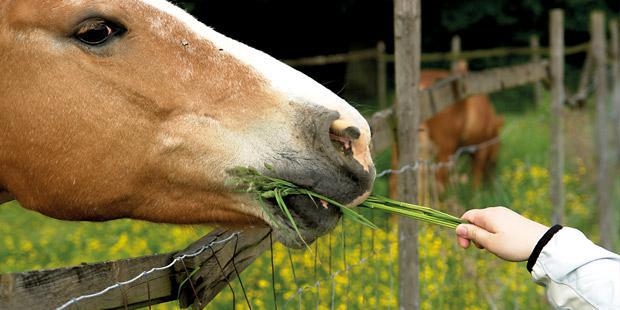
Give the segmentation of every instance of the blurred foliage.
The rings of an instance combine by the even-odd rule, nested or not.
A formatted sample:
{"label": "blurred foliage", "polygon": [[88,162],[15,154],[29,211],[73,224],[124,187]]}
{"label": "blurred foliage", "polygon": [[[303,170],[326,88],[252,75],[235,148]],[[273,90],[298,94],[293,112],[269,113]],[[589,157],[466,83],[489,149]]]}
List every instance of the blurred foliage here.
{"label": "blurred foliage", "polygon": [[[438,2],[429,9],[429,14],[437,13],[443,29],[447,33],[456,33],[461,34],[465,37],[464,46],[468,48],[479,48],[487,46],[510,45],[522,45],[527,44],[531,34],[540,34],[545,43],[548,24],[548,13],[551,9],[560,8],[565,9],[565,25],[567,33],[567,44],[575,44],[587,39],[589,11],[599,9],[605,11],[610,16],[617,16],[619,5],[617,1],[593,0],[540,1],[534,0],[515,1],[503,0],[478,0],[464,1],[448,0]],[[434,9],[436,5],[439,10]]]}
{"label": "blurred foliage", "polygon": [[[245,9],[240,11],[238,3],[218,0],[185,0],[179,4],[208,24],[225,33],[229,30],[236,36],[248,38],[264,38],[272,42],[269,37],[279,34],[276,28],[281,28],[286,32],[295,34],[303,38],[317,34],[325,38],[324,50],[329,50],[335,41],[347,42],[349,46],[358,45],[374,46],[377,40],[392,41],[393,3],[389,0],[367,1],[343,0],[320,0],[308,2],[297,2],[282,0],[247,0],[243,2]],[[617,17],[620,10],[620,2],[610,0],[552,0],[548,1],[528,0],[519,1],[501,0],[478,0],[462,1],[458,0],[428,1],[422,0],[423,50],[428,51],[448,50],[451,35],[458,34],[462,36],[465,50],[489,47],[522,45],[527,44],[531,34],[539,34],[545,43],[548,26],[548,12],[554,8],[564,8],[567,33],[567,44],[579,43],[587,39],[589,12],[596,9],[604,10],[610,17]],[[289,41],[284,40],[276,43],[283,46],[290,45]]]}
{"label": "blurred foliage", "polygon": [[[240,7],[239,2],[216,0],[186,0],[179,3],[200,20],[222,33],[281,59],[331,54],[372,47],[380,40],[386,41],[388,54],[393,51],[393,4],[391,0],[362,1],[344,0],[291,1],[283,0],[245,0]],[[608,0],[552,0],[548,1],[528,0],[521,1],[499,0],[477,0],[465,1],[455,0],[433,1],[422,0],[422,52],[449,51],[451,36],[461,35],[463,50],[483,49],[504,46],[528,46],[530,34],[539,34],[541,45],[546,46],[548,39],[548,13],[553,8],[565,9],[566,45],[575,45],[588,40],[589,13],[596,9],[604,10],[609,18],[617,17],[620,10],[620,2]],[[347,76],[347,64],[301,67],[302,71],[335,92],[347,95],[353,101],[364,101],[373,98],[373,92],[355,94],[357,85],[351,81],[365,78],[372,79],[375,73],[373,64],[366,66],[364,71],[350,71],[362,76],[355,79]],[[526,62],[528,57],[506,57],[475,60],[470,63],[471,70],[479,70],[491,67]],[[583,62],[584,54],[567,57],[568,64],[578,68]],[[423,67],[449,68],[448,63],[424,63]],[[388,66],[388,77],[393,77],[393,66]],[[569,81],[573,77],[570,72],[566,74]]]}

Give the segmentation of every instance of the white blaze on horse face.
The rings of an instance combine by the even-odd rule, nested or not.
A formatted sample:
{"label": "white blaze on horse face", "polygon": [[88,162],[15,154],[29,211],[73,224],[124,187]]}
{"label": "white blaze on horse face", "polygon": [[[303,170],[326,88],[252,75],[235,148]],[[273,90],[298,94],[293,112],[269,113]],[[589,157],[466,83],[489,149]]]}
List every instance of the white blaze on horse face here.
{"label": "white blaze on horse face", "polygon": [[361,133],[360,138],[354,147],[354,157],[368,172],[372,166],[372,159],[368,150],[371,135],[369,125],[361,114],[344,100],[323,86],[307,76],[261,51],[257,50],[223,35],[208,27],[180,8],[164,0],[141,0],[145,3],[163,12],[172,16],[187,27],[201,39],[208,40],[215,46],[251,68],[270,83],[271,87],[290,101],[299,104],[305,104],[321,106],[339,112],[341,120],[359,129]]}

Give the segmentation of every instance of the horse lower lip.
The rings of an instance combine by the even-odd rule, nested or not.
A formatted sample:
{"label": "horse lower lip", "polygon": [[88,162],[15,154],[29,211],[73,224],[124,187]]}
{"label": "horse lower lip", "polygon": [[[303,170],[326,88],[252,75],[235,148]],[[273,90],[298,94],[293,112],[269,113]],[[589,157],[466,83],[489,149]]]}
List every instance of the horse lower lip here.
{"label": "horse lower lip", "polygon": [[[330,217],[336,217],[340,212],[338,208],[323,200],[314,200],[308,197],[301,195],[283,197],[287,208],[296,224],[300,228],[306,228],[311,231],[314,230],[321,231],[325,229],[324,225]],[[288,224],[290,224],[290,220],[284,212],[279,207],[276,200],[270,197],[267,201],[268,201],[272,208],[273,214],[277,216]]]}
{"label": "horse lower lip", "polygon": [[308,197],[301,195],[296,195],[295,202],[290,202],[291,196],[285,197],[285,201],[297,228],[295,228],[288,217],[280,208],[274,199],[266,199],[267,212],[270,212],[270,224],[278,236],[279,241],[288,247],[295,248],[303,248],[313,242],[319,237],[328,233],[336,226],[341,216],[340,209],[330,204],[323,205],[324,201],[314,201]]}

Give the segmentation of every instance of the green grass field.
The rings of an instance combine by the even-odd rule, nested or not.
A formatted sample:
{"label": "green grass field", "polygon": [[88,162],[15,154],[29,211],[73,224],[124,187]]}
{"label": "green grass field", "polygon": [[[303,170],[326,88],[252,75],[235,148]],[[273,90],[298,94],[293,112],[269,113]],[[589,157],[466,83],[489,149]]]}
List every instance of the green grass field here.
{"label": "green grass field", "polygon": [[[268,251],[241,275],[250,302],[258,309],[270,309],[274,307],[273,288],[276,292],[278,307],[283,308],[310,308],[329,309],[396,308],[398,285],[396,234],[395,220],[363,212],[384,230],[371,230],[354,223],[345,223],[304,251],[290,251],[277,243],[274,248],[275,284],[271,280],[271,259]],[[159,253],[180,249],[209,231],[210,227],[162,225],[130,220],[121,220],[104,223],[68,222],[53,220],[21,208],[15,202],[0,206],[0,273],[57,267]],[[548,309],[543,290],[531,281],[523,263],[506,263],[485,252],[472,249],[466,251],[458,248],[452,230],[422,224],[419,231],[421,296],[423,309]],[[476,193],[466,183],[467,167],[466,158],[458,162],[456,182],[443,202],[434,202],[440,209],[459,214],[470,208],[504,205],[548,225],[551,209],[548,192],[548,115],[543,108],[505,115],[506,120],[503,134],[501,156],[495,181]],[[594,177],[591,126],[593,117],[589,111],[580,111],[567,114],[567,166],[565,178],[567,224],[582,230],[596,241],[598,237],[593,181]],[[233,294],[226,288],[207,309],[227,309],[233,307]],[[248,307],[237,280],[233,285],[236,305],[241,309]],[[389,156],[385,153],[377,159],[378,170],[387,168]],[[377,182],[375,192],[385,194],[387,181],[383,179]],[[172,302],[160,308],[177,308]]]}

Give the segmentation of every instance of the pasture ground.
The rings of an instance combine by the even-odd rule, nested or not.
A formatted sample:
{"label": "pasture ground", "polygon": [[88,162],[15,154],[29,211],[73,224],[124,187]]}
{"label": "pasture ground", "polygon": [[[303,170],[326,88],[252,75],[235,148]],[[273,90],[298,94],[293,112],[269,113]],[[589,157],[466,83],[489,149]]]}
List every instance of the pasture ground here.
{"label": "pasture ground", "polygon": [[[393,219],[368,214],[385,230],[373,231],[353,223],[346,222],[305,251],[290,251],[278,244],[274,245],[275,284],[271,280],[271,259],[268,251],[241,275],[249,300],[256,309],[273,309],[273,290],[275,286],[278,308],[329,309],[396,308],[397,286],[396,228]],[[128,220],[121,220],[104,223],[64,222],[53,220],[21,208],[15,202],[0,206],[0,273],[57,267],[159,253],[180,249],[209,231],[210,227],[164,225]],[[523,263],[506,263],[485,252],[472,249],[465,251],[457,247],[452,230],[421,224],[420,229],[420,272],[422,309],[548,309],[543,290],[531,281]],[[454,183],[446,200],[438,207],[458,214],[469,208],[503,205],[548,225],[551,214],[548,189],[548,114],[544,106],[505,115],[506,120],[503,134],[501,155],[495,181],[476,193],[466,184]],[[594,240],[598,240],[594,182],[595,175],[592,132],[593,114],[590,108],[584,111],[569,111],[566,122],[567,165],[564,180],[566,187],[566,217],[568,226],[579,228]],[[226,288],[207,309],[232,309],[233,294]],[[248,308],[239,284],[237,280],[232,284],[234,291],[234,301],[240,309]],[[458,163],[459,180],[467,179],[466,158]],[[382,154],[377,160],[379,170],[389,167],[389,154]],[[380,194],[386,194],[386,180],[378,180],[375,190]],[[177,308],[174,303],[155,307],[160,309]],[[495,97],[496,105],[502,106],[501,100],[520,100]],[[617,191],[614,196],[615,206],[620,205]],[[617,171],[613,174],[615,184],[619,183]],[[305,288],[296,296],[300,287]]]}

